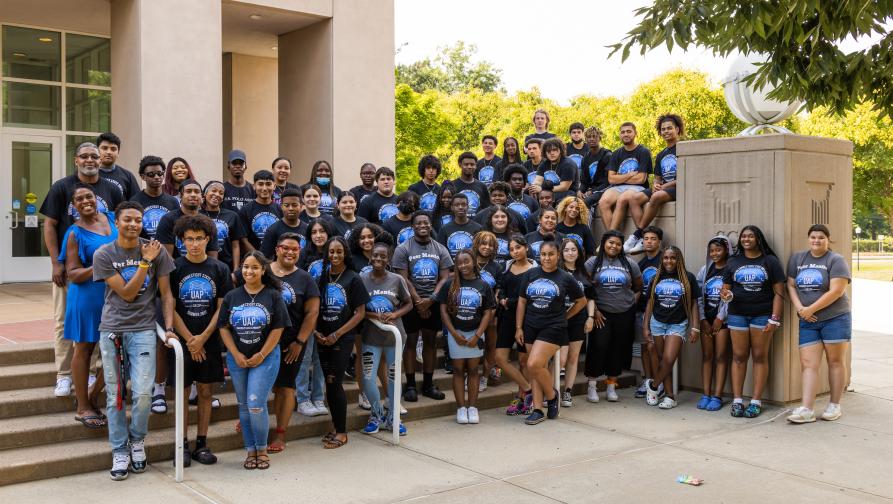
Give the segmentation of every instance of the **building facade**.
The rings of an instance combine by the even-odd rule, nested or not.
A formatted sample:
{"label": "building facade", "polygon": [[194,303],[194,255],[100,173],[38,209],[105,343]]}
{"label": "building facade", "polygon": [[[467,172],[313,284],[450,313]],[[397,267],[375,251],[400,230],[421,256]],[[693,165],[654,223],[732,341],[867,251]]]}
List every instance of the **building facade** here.
{"label": "building facade", "polygon": [[361,163],[394,166],[394,29],[393,0],[3,0],[0,4],[0,87],[2,91],[2,117],[0,121],[0,206],[5,214],[0,240],[0,282],[43,281],[50,279],[49,259],[42,238],[42,218],[37,212],[53,180],[73,172],[74,146],[104,131],[113,131],[123,140],[119,164],[135,172],[141,156],[185,157],[199,181],[225,178],[225,153],[236,147],[247,153],[249,172],[268,168],[277,155],[292,159],[294,183],[307,182],[312,163],[322,158],[334,164],[336,184],[345,189],[357,183]]}

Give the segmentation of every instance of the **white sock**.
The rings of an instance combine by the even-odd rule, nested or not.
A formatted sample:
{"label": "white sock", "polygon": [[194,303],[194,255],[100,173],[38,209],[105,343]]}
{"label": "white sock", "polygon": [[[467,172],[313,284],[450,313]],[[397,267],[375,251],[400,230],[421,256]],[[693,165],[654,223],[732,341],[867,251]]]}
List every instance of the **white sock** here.
{"label": "white sock", "polygon": [[733,401],[734,404],[743,404],[743,399],[741,398],[734,398]]}
{"label": "white sock", "polygon": [[750,402],[750,404],[753,404],[757,406],[761,406],[761,400],[757,400],[753,399]]}
{"label": "white sock", "polygon": [[153,395],[165,395],[165,384],[163,383],[154,383]]}
{"label": "white sock", "polygon": [[194,400],[197,396],[197,389],[195,384],[194,383],[191,387],[189,398],[190,401]]}

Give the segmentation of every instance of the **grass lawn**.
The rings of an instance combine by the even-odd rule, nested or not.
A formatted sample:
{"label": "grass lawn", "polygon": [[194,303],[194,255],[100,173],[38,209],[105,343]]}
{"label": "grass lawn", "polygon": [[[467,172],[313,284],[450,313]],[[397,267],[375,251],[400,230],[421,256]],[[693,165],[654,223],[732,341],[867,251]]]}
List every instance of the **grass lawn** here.
{"label": "grass lawn", "polygon": [[857,270],[857,263],[854,257],[852,264],[853,274],[855,278],[890,281],[893,280],[893,261],[883,260],[862,260],[861,265],[859,270]]}

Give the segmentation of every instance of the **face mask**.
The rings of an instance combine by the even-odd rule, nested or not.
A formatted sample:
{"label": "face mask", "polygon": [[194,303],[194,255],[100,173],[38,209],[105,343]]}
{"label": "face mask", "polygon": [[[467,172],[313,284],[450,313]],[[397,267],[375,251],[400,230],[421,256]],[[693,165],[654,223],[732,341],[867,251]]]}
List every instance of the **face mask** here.
{"label": "face mask", "polygon": [[316,180],[319,185],[323,186],[327,186],[330,182],[331,179],[328,177],[316,177]]}
{"label": "face mask", "polygon": [[398,209],[402,214],[407,215],[412,214],[415,210],[414,206],[410,203],[405,202],[401,202],[398,206]]}

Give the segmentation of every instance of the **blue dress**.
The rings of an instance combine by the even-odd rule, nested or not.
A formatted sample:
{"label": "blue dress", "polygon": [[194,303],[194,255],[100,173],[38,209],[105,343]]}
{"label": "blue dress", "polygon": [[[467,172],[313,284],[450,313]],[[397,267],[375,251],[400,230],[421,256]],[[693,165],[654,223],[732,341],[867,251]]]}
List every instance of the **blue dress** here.
{"label": "blue dress", "polygon": [[[104,281],[97,282],[91,279],[80,283],[68,282],[63,338],[79,343],[96,343],[99,339],[99,332],[98,327],[100,323],[106,286]],[[105,213],[110,225],[111,233],[107,236],[94,233],[75,224],[69,227],[63,240],[59,259],[64,265],[68,241],[72,235],[78,240],[78,255],[82,264],[86,267],[92,266],[94,253],[100,247],[117,239],[118,234],[112,213]]]}

